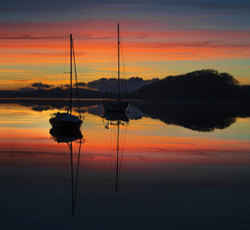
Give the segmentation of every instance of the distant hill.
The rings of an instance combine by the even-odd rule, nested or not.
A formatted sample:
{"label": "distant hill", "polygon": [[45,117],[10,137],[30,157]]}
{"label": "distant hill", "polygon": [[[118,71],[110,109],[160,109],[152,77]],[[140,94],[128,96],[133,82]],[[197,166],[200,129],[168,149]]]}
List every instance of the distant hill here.
{"label": "distant hill", "polygon": [[[240,101],[250,102],[250,86],[246,85],[242,86],[234,77],[227,73],[219,73],[218,71],[211,69],[204,69],[191,72],[186,74],[175,76],[169,76],[161,80],[157,79],[145,80],[141,78],[135,77],[130,78],[127,80],[122,79],[121,86],[121,90],[122,98],[150,100],[165,101],[211,102]],[[0,91],[0,97],[37,98],[69,98],[69,88],[61,87],[54,88],[54,86],[40,83],[34,83],[29,86],[18,91]],[[118,83],[116,79],[109,79],[104,78],[87,83],[82,82],[78,83],[79,87],[79,98],[104,98],[109,96],[111,98],[117,98],[116,92]],[[76,97],[76,89],[73,89],[73,97]],[[122,86],[127,85],[127,90],[122,87]],[[105,94],[106,90],[110,92],[109,94]]]}
{"label": "distant hill", "polygon": [[[0,91],[0,97],[18,97],[25,98],[23,97],[32,98],[69,98],[69,85],[60,85],[60,87],[55,87],[51,85],[44,84],[40,82],[35,82],[19,90],[15,91],[8,91],[4,90]],[[80,98],[98,98],[96,97],[102,98],[106,97],[105,92],[109,91],[109,95],[112,99],[117,97],[117,92],[118,84],[117,79],[113,78],[108,79],[106,78],[102,78],[97,80],[91,81],[87,83],[83,82],[78,82],[79,94]],[[160,81],[156,78],[149,80],[144,80],[138,77],[132,77],[128,79],[121,79],[120,89],[122,94],[127,96],[132,92],[144,86],[153,82]],[[73,90],[73,97],[76,97],[75,89],[76,85],[75,83]]]}
{"label": "distant hill", "polygon": [[250,86],[241,86],[237,80],[234,77],[227,73],[219,73],[218,71],[211,69],[204,69],[191,72],[186,74],[175,76],[169,76],[161,80],[154,82],[143,87],[133,94],[135,98],[154,100],[171,101],[226,101],[239,100],[250,101]]}
{"label": "distant hill", "polygon": [[[132,77],[128,79],[121,79],[120,88],[121,93],[127,94],[139,89],[142,87],[151,83],[159,81],[159,79],[157,78],[152,79],[148,80],[145,80],[141,78],[137,77]],[[108,78],[110,79],[104,78],[103,78],[89,82],[85,85],[90,89],[98,90],[100,92],[108,92],[106,91],[113,92],[117,92],[118,84],[118,80],[115,78]]]}

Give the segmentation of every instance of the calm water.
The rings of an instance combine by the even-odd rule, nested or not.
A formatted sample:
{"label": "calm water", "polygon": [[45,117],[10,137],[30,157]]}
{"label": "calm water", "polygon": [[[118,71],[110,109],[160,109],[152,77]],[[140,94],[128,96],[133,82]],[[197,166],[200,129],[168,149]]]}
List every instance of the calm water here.
{"label": "calm water", "polygon": [[[157,108],[146,104],[134,103],[137,107],[131,106],[128,123],[126,117],[112,118],[113,122],[101,117],[103,111],[97,101],[84,102],[81,110],[85,118],[81,131],[83,136],[82,140],[72,142],[72,151],[74,186],[72,192],[70,145],[65,142],[58,143],[58,134],[53,133],[49,122],[50,114],[59,110],[50,102],[36,103],[29,101],[18,103],[0,102],[0,201],[1,229],[238,229],[250,229],[250,119],[246,111],[235,112],[235,108],[210,110],[206,107],[188,106],[179,108],[174,106]],[[72,199],[75,212],[72,217]],[[77,177],[77,164],[79,158],[78,181]],[[119,144],[119,152],[117,156],[117,144]],[[119,127],[119,142],[117,139]]]}

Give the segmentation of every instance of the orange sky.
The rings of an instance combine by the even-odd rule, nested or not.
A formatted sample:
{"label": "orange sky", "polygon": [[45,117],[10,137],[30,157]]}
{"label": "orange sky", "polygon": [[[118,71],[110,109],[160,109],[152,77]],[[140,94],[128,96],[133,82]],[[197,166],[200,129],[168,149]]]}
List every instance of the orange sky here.
{"label": "orange sky", "polygon": [[[40,21],[31,22],[27,21],[20,21],[0,22],[0,53],[0,70],[1,74],[0,85],[0,90],[7,89],[16,89],[26,86],[30,83],[39,82],[56,85],[67,83],[68,79],[63,73],[69,70],[69,34],[73,33],[79,81],[86,82],[104,77],[112,77],[111,71],[116,67],[116,20],[106,18],[102,20],[98,19],[83,19]],[[228,72],[243,84],[250,84],[249,66],[250,46],[249,42],[250,31],[246,29],[226,28],[222,29],[215,26],[203,26],[199,24],[184,26],[184,19],[177,20],[174,27],[173,22],[160,19],[155,20],[141,19],[134,20],[129,18],[120,21],[123,59],[127,78],[137,76],[145,79],[160,78],[170,75],[176,75],[200,69],[213,68],[221,72]],[[203,19],[199,16],[196,20],[200,23]]]}

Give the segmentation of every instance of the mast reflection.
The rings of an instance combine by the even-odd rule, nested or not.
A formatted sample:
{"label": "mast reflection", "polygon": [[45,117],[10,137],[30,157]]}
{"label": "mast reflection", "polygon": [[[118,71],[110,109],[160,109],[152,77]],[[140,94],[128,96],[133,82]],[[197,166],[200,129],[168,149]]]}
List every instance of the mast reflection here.
{"label": "mast reflection", "polygon": [[116,146],[116,180],[115,189],[116,193],[118,193],[118,189],[119,175],[121,168],[123,154],[124,148],[124,143],[121,143],[120,144],[121,139],[123,142],[125,141],[125,135],[124,133],[124,138],[121,138],[121,134],[120,132],[121,126],[127,126],[127,125],[129,122],[129,118],[127,113],[119,112],[120,113],[110,112],[105,112],[102,116],[103,120],[106,120],[105,127],[105,128],[109,130],[115,128],[113,127],[117,127],[116,132],[116,142],[115,140]]}
{"label": "mast reflection", "polygon": [[[79,166],[80,161],[81,145],[86,142],[85,141],[81,132],[79,129],[64,129],[52,128],[51,130],[50,128],[50,133],[55,141],[58,143],[66,143],[68,146],[70,150],[70,155],[71,175],[71,198],[72,210],[72,214],[73,216],[75,212],[76,200],[78,184]],[[78,152],[76,158],[77,156],[76,168],[74,167],[73,152],[73,142],[79,144],[79,147]]]}

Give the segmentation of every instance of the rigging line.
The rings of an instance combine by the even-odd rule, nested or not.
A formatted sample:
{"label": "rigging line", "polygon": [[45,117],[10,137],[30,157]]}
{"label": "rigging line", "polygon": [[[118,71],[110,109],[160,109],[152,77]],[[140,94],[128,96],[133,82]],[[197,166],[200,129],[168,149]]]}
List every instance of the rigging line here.
{"label": "rigging line", "polygon": [[82,143],[80,139],[79,148],[78,157],[77,164],[76,179],[75,184],[75,188],[74,203],[74,209],[75,211],[76,199],[78,187],[78,181],[79,169],[80,155],[81,147],[81,143]]}
{"label": "rigging line", "polygon": [[116,139],[115,135],[116,133],[114,131],[114,127],[112,123],[113,122],[110,122],[111,132],[110,144],[111,154],[111,161],[112,159],[111,163],[112,169],[111,167],[112,171],[113,174],[114,170],[114,166],[116,161],[115,158],[116,160],[115,156],[114,143],[115,137]]}
{"label": "rigging line", "polygon": [[119,67],[120,63],[119,58],[120,55],[119,54],[120,41],[119,37],[118,29],[114,34],[113,47],[114,45],[113,54],[113,58],[112,75],[112,79],[111,84],[112,88],[112,98],[114,99],[119,97],[118,92],[119,84],[118,86],[119,71]]}
{"label": "rigging line", "polygon": [[74,45],[72,40],[73,57],[74,63],[75,78],[76,84],[77,97],[78,101],[77,99],[78,103],[78,107],[80,119],[81,119],[80,103],[79,96],[78,84],[77,79],[77,75],[76,62],[75,58]]}
{"label": "rigging line", "polygon": [[[59,152],[61,163],[62,168],[63,172],[64,186],[65,189],[67,193],[68,200],[70,200],[70,195],[66,184],[67,180],[65,174],[65,170],[64,165],[62,160],[62,156],[60,152],[60,149]],[[60,148],[61,150],[61,146],[59,143]]]}
{"label": "rigging line", "polygon": [[[66,73],[65,68],[66,70],[66,65],[68,65],[68,48],[66,49],[65,47],[65,51],[64,49],[63,54],[65,54],[64,58],[64,62],[62,64],[64,65],[62,67],[63,71],[61,75],[61,82],[63,82],[64,79],[66,79],[62,76]],[[59,85],[63,87],[63,85],[61,85],[63,84]],[[68,66],[67,67],[68,69]]]}
{"label": "rigging line", "polygon": [[121,100],[120,93],[120,37],[119,22],[117,25],[117,30],[118,46],[118,82],[117,80],[118,86],[118,102],[122,101]]}
{"label": "rigging line", "polygon": [[111,172],[113,173],[114,172],[114,168],[115,156],[114,156],[112,147],[110,146],[111,151],[110,152],[110,164]]}
{"label": "rigging line", "polygon": [[108,91],[109,91],[109,99],[113,97],[112,93],[114,92],[113,88],[113,84],[112,80],[110,83],[109,79],[114,77],[115,62],[115,51],[114,47],[116,47],[116,37],[114,34],[111,47],[112,48],[110,53],[111,57],[109,60],[107,71],[105,72],[105,76],[107,79],[108,80],[104,82],[104,86],[105,92]]}
{"label": "rigging line", "polygon": [[[110,133],[111,132],[110,129],[111,127],[110,126],[109,119],[105,126],[108,126],[109,127],[108,130],[104,130],[107,131]],[[109,138],[106,138],[107,147],[108,145],[110,147],[111,146],[110,143]],[[112,170],[112,153],[110,156],[110,166]],[[103,119],[103,124],[105,124],[105,120],[106,121],[104,117]]]}
{"label": "rigging line", "polygon": [[125,126],[125,133],[124,134],[122,143],[123,143],[121,154],[121,158],[120,163],[119,172],[120,174],[122,163],[122,162],[124,154],[125,141],[126,137],[127,127],[127,123]]}
{"label": "rigging line", "polygon": [[127,79],[125,69],[124,55],[123,50],[123,45],[121,42],[121,55],[122,63],[123,71],[122,71],[124,78],[123,76],[124,80],[124,85],[126,97],[127,97],[127,91],[128,93],[127,86]]}
{"label": "rigging line", "polygon": [[111,127],[110,132],[111,130],[110,134],[111,138],[109,139],[110,141],[109,140],[109,145],[111,152],[111,172],[113,173],[115,172],[114,168],[116,167],[114,167],[116,164],[116,149],[114,148],[116,141],[115,143],[116,137],[116,133],[114,127],[114,123],[113,125],[111,121],[110,124],[110,129]]}
{"label": "rigging line", "polygon": [[72,147],[72,143],[71,141],[69,145],[68,141],[67,143],[71,151],[70,157],[71,165],[71,196],[72,200],[71,198],[72,202],[72,215],[74,215],[74,207],[73,203],[74,197],[74,185],[73,187],[74,183],[74,176],[73,171],[74,173],[73,164],[73,158]]}
{"label": "rigging line", "polygon": [[72,60],[73,62],[72,57],[73,56],[72,53],[73,55],[72,49],[73,51],[73,41],[72,34],[70,34],[70,115],[72,112]]}
{"label": "rigging line", "polygon": [[124,151],[125,142],[127,130],[127,124],[125,124],[125,129],[123,137],[123,142],[122,140],[123,145],[122,148]]}
{"label": "rigging line", "polygon": [[121,149],[120,146],[120,135],[121,137],[120,132],[120,127],[119,127],[121,123],[119,119],[118,122],[118,130],[117,147],[118,145],[117,150],[118,151],[121,150],[120,163],[119,160],[119,155],[117,151],[117,155],[117,173],[119,174],[121,171],[122,161],[123,157],[124,145]]}
{"label": "rigging line", "polygon": [[116,194],[118,191],[118,182],[120,169],[119,168],[119,150],[120,148],[119,143],[119,139],[120,135],[119,134],[120,120],[118,120],[117,125],[118,126],[117,129],[117,152],[116,159],[117,157],[116,162]]}

